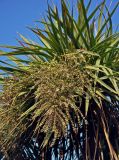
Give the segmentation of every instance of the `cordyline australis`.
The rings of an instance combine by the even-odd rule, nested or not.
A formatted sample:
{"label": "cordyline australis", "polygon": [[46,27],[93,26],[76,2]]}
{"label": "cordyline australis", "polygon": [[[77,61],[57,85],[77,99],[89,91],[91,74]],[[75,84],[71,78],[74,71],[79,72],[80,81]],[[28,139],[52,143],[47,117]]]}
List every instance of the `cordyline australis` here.
{"label": "cordyline australis", "polygon": [[[1,61],[5,66],[1,64],[0,68],[3,72],[1,74],[1,84],[3,87],[1,93],[0,122],[0,145],[2,154],[5,159],[16,160],[21,159],[23,160],[28,159],[35,160],[33,159],[50,160],[54,159],[69,160],[113,160],[119,160],[119,126],[119,35],[118,30],[114,31],[112,20],[112,16],[118,8],[119,2],[113,6],[113,10],[109,11],[106,0],[103,1],[92,9],[90,7],[93,1],[91,0],[86,4],[81,0],[76,0],[76,6],[71,8],[64,0],[60,0],[61,8],[60,12],[57,6],[52,7],[48,4],[47,16],[40,23],[44,24],[44,29],[42,31],[39,27],[35,28],[30,28],[39,38],[43,45],[41,45],[27,39],[21,35],[22,41],[20,41],[20,46],[4,46],[12,49],[12,51],[5,53],[1,51],[1,55],[7,56],[10,60],[9,64],[5,61]],[[22,56],[18,58],[18,55],[22,55],[26,56],[26,60]]]}

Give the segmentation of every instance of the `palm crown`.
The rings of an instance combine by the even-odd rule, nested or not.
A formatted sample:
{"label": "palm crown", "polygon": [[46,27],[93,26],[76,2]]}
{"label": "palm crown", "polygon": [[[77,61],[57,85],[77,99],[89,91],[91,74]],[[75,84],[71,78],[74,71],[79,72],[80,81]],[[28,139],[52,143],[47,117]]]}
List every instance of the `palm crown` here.
{"label": "palm crown", "polygon": [[[78,0],[76,4],[77,8],[76,19],[74,13],[74,7],[70,10],[67,4],[64,0],[61,0],[61,16],[56,5],[54,8],[48,5],[47,17],[40,22],[44,25],[44,30],[37,28],[30,28],[38,37],[42,43],[41,45],[27,39],[21,35],[22,41],[20,41],[21,46],[17,47],[5,46],[14,50],[8,53],[1,52],[1,55],[6,55],[13,63],[1,62],[8,66],[0,66],[0,68],[8,77],[1,77],[1,81],[3,86],[3,90],[1,96],[2,105],[0,109],[0,141],[1,149],[5,155],[13,159],[13,157],[17,158],[25,159],[29,158],[33,159],[37,158],[42,159],[56,159],[59,157],[62,159],[88,159],[92,160],[98,159],[102,160],[107,159],[113,159],[118,160],[119,148],[119,124],[119,110],[118,106],[119,100],[119,42],[119,33],[113,30],[112,17],[118,7],[119,1],[114,7],[112,11],[109,11],[105,0],[99,4],[89,13],[92,0],[86,5],[83,0]],[[25,55],[27,59],[19,58],[15,55]]]}

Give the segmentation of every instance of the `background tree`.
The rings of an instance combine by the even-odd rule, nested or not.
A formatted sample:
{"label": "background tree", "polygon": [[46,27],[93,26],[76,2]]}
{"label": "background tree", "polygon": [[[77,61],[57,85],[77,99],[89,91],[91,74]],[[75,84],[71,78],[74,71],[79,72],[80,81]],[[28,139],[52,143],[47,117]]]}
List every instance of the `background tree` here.
{"label": "background tree", "polygon": [[[114,7],[112,11],[109,11],[105,0],[99,4],[91,11],[90,8],[92,0],[89,0],[88,4],[86,5],[83,0],[78,0],[76,4],[77,8],[77,13],[74,14],[74,7],[70,8],[64,0],[61,0],[61,13],[56,6],[52,7],[48,5],[47,17],[40,22],[44,25],[44,29],[36,28],[30,28],[39,38],[43,45],[41,45],[27,39],[21,35],[22,41],[20,41],[21,46],[15,47],[7,46],[13,50],[8,53],[2,52],[1,56],[6,54],[12,63],[3,62],[6,66],[0,66],[0,68],[6,76],[1,76],[1,80],[3,87],[1,94],[1,99],[2,105],[0,109],[0,147],[6,159],[38,159],[45,160],[55,159],[72,160],[76,159],[89,160],[104,160],[111,159],[118,160],[119,156],[119,70],[119,33],[113,29],[112,17],[119,5],[119,1]],[[24,55],[28,58],[19,58],[18,55]]]}

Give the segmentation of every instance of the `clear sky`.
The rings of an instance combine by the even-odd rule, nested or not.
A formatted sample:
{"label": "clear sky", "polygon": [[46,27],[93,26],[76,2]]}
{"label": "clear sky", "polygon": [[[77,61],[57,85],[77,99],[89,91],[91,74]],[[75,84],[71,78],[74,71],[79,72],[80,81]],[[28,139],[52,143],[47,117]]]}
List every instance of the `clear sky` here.
{"label": "clear sky", "polygon": [[32,36],[30,32],[26,27],[29,26],[33,26],[35,25],[35,21],[40,19],[43,15],[45,13],[46,5],[46,0],[0,0],[0,44],[4,44],[15,45],[16,43],[16,38],[18,38],[17,32],[18,32],[24,35],[31,36]]}
{"label": "clear sky", "polygon": [[[25,27],[30,26],[35,26],[36,22],[34,21],[39,20],[46,14],[47,2],[47,0],[0,0],[0,44],[14,45],[18,44],[17,43],[16,39],[18,38],[17,32],[21,33],[22,34],[28,38],[34,38],[32,33]],[[119,23],[119,15],[116,13],[114,20],[115,23]],[[94,6],[97,2],[101,2],[103,0],[94,0]],[[59,0],[53,0],[51,1],[56,1],[57,5],[59,2]],[[119,1],[119,0],[113,0],[113,3],[115,3]],[[76,0],[69,0],[73,2]],[[112,0],[108,0],[106,1],[110,1]],[[86,0],[87,3],[88,0]],[[119,12],[119,9],[118,10]]]}

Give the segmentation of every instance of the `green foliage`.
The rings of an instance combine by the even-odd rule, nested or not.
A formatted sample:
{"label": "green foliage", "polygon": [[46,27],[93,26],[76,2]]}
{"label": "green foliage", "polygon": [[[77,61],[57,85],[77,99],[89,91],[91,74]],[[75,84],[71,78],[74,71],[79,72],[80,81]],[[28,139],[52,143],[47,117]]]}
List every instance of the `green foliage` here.
{"label": "green foliage", "polygon": [[[37,142],[40,156],[42,160],[43,158],[42,154],[45,155],[45,159],[52,159],[52,153],[56,159],[63,156],[65,160],[66,157],[89,160],[93,160],[97,159],[103,160],[110,159],[118,160],[119,154],[119,125],[119,55],[119,33],[114,31],[112,21],[112,17],[119,5],[119,1],[110,12],[108,9],[106,0],[97,5],[94,9],[90,11],[90,8],[92,0],[90,0],[87,6],[85,4],[83,0],[78,0],[76,4],[77,8],[76,19],[74,15],[74,9],[70,10],[64,0],[61,0],[61,17],[59,9],[55,6],[54,8],[48,5],[47,17],[41,22],[44,26],[44,31],[37,27],[38,28],[30,28],[39,38],[43,45],[40,45],[23,37],[25,36],[20,35],[23,42],[20,41],[21,46],[5,46],[12,49],[12,51],[8,53],[1,52],[1,55],[6,55],[13,64],[12,65],[2,61],[2,63],[8,67],[0,66],[0,68],[7,76],[7,78],[1,77],[1,81],[3,82],[3,91],[1,96],[1,100],[3,103],[0,110],[0,144],[4,151],[9,155],[9,151],[12,150],[12,153],[20,147],[22,151],[15,153],[24,159],[20,153],[23,152],[24,141],[30,145],[31,140],[34,138]],[[26,56],[26,59],[18,58],[18,55],[22,55]],[[35,154],[35,149],[32,148]]]}

